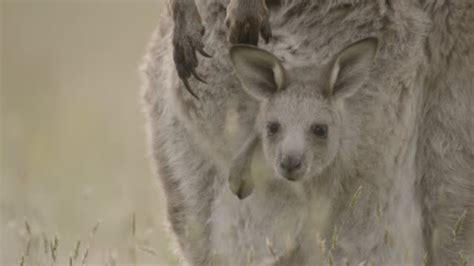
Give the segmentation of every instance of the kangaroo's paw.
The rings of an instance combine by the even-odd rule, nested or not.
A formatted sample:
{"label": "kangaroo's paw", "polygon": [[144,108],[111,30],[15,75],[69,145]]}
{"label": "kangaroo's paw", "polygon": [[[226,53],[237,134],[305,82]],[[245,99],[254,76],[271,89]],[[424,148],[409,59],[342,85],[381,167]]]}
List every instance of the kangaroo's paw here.
{"label": "kangaroo's paw", "polygon": [[231,173],[229,179],[229,186],[232,193],[236,195],[238,198],[242,200],[251,195],[253,191],[254,187],[253,180],[249,177],[245,177],[245,178],[241,176],[241,173]]}
{"label": "kangaroo's paw", "polygon": [[258,45],[259,36],[261,36],[267,44],[272,36],[272,33],[269,21],[269,12],[264,0],[231,0],[228,6],[227,10],[226,25],[229,29],[228,38],[229,42],[236,44],[237,43],[241,43],[254,45]]}
{"label": "kangaroo's paw", "polygon": [[203,56],[209,58],[212,56],[204,50],[204,44],[202,38],[205,32],[205,29],[201,22],[201,18],[193,2],[190,1],[184,4],[180,2],[175,5],[174,12],[174,18],[173,45],[174,49],[173,56],[177,72],[179,77],[183,82],[187,91],[196,98],[198,99],[198,97],[190,87],[188,80],[192,75],[198,80],[205,83],[205,80],[197,73],[196,69],[198,65],[198,58],[196,52],[200,53]]}

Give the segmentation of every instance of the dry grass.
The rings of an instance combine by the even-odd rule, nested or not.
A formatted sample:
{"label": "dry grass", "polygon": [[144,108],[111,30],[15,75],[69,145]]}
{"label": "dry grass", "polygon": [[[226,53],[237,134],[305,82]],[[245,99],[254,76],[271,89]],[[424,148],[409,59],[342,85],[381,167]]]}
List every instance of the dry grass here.
{"label": "dry grass", "polygon": [[[0,1],[1,55],[0,142],[0,265],[175,265],[177,260],[170,253],[169,237],[163,226],[163,199],[156,180],[150,171],[146,145],[145,122],[138,99],[140,83],[137,69],[150,35],[157,22],[161,1],[52,1],[46,0],[24,1]],[[132,236],[131,224],[133,212],[136,218]]]}
{"label": "dry grass", "polygon": [[[38,231],[32,231],[28,221],[25,221],[25,227],[17,229],[17,235],[18,239],[23,245],[17,264],[13,262],[7,262],[8,265],[71,265],[104,265],[111,266],[125,263],[128,265],[177,265],[177,261],[173,257],[165,258],[161,257],[163,252],[158,252],[149,240],[149,232],[137,230],[136,215],[133,215],[127,243],[128,243],[126,256],[119,256],[120,251],[116,248],[111,247],[108,252],[103,252],[101,248],[97,246],[96,237],[100,232],[99,228],[100,222],[98,222],[92,228],[86,238],[78,239],[72,249],[67,244],[68,240],[61,241],[58,235],[48,236],[46,233]],[[161,248],[168,248],[163,246]]]}

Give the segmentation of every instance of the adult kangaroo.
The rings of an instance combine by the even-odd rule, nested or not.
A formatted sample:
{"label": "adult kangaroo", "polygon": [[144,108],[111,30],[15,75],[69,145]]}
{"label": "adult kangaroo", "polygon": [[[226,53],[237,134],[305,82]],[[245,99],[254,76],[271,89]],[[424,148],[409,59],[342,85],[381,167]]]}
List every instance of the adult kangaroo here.
{"label": "adult kangaroo", "polygon": [[[288,73],[288,87],[300,82],[302,94],[323,81],[320,69],[333,64],[339,53],[359,41],[368,38],[377,39],[377,53],[368,67],[368,74],[356,92],[344,101],[344,108],[353,130],[345,130],[342,155],[331,161],[339,167],[329,167],[315,178],[290,181],[275,174],[257,141],[248,170],[255,184],[252,193],[242,201],[229,190],[228,177],[236,151],[255,134],[261,101],[248,94],[237,77],[229,55],[230,47],[226,32],[226,1],[196,0],[205,30],[202,41],[212,58],[194,62],[192,67],[207,84],[192,79],[186,80],[194,95],[190,94],[173,67],[173,16],[169,9],[163,15],[150,43],[143,69],[145,74],[143,95],[147,113],[152,156],[167,198],[169,222],[174,233],[183,263],[194,265],[312,265],[324,263],[343,264],[420,264],[447,265],[472,259],[474,251],[474,125],[473,52],[474,34],[471,28],[474,18],[473,6],[465,1],[335,1],[282,0],[270,7],[271,42],[261,45]],[[256,72],[265,75],[275,73]]]}

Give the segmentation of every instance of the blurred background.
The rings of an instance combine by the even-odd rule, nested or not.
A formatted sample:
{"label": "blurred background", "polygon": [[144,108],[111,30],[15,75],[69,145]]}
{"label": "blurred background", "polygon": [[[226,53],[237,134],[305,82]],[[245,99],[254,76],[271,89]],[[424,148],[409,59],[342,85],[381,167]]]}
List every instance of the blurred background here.
{"label": "blurred background", "polygon": [[138,68],[150,35],[157,22],[160,8],[165,1],[114,0],[1,0],[0,10],[1,22],[1,118],[0,164],[1,192],[0,265],[51,265],[54,260],[56,265],[103,265],[125,264],[130,265],[176,265],[176,260],[171,254],[170,237],[164,225],[164,202],[158,180],[152,175],[146,144],[145,119],[140,107],[139,90],[140,85]]}

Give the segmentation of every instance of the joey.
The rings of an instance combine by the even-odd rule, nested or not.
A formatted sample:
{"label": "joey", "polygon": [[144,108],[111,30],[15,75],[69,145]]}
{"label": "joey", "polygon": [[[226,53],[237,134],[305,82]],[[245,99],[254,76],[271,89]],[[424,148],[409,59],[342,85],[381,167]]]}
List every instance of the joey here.
{"label": "joey", "polygon": [[[305,69],[295,68],[285,69],[279,59],[271,53],[253,46],[241,45],[234,45],[230,51],[231,59],[237,75],[241,82],[244,90],[260,102],[260,112],[257,117],[256,131],[238,153],[231,169],[229,181],[232,192],[242,199],[250,194],[252,182],[245,169],[250,165],[251,155],[257,143],[255,139],[259,138],[263,146],[264,154],[268,164],[272,166],[275,176],[291,181],[318,177],[332,163],[340,151],[341,140],[346,129],[352,127],[343,123],[341,118],[345,115],[344,103],[354,94],[363,87],[364,83],[368,76],[377,47],[377,38],[367,38],[350,45],[344,49],[327,65],[314,68],[310,67]],[[307,80],[294,78],[299,73],[303,73],[308,76],[308,71],[314,71],[315,80]]]}

